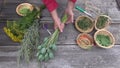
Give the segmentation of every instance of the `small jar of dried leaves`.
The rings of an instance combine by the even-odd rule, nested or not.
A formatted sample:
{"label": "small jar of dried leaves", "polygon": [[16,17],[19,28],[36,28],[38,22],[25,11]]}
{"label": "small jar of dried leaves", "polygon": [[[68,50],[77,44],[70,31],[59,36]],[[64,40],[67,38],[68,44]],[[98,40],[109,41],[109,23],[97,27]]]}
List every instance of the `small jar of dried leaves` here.
{"label": "small jar of dried leaves", "polygon": [[111,18],[109,16],[105,15],[101,15],[97,17],[95,21],[95,29],[97,30],[104,29],[110,24],[111,20]]}
{"label": "small jar of dried leaves", "polygon": [[102,29],[103,30],[98,30],[94,35],[94,39],[96,44],[100,47],[103,48],[107,48],[105,49],[109,48],[112,48],[114,46],[115,42],[115,40],[113,36],[109,31]]}
{"label": "small jar of dried leaves", "polygon": [[80,16],[76,19],[75,24],[75,26],[77,30],[81,32],[88,33],[92,31],[94,27],[94,23],[92,19],[90,17],[84,16]]}

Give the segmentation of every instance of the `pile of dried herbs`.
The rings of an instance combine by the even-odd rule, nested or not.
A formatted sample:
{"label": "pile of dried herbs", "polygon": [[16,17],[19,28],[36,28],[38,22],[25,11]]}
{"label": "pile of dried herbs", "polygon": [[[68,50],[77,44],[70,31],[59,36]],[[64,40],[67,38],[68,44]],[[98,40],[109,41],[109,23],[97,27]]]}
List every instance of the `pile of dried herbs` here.
{"label": "pile of dried herbs", "polygon": [[96,36],[96,38],[97,42],[103,46],[107,47],[107,46],[111,45],[111,41],[109,36],[100,34]]}
{"label": "pile of dried herbs", "polygon": [[4,28],[5,33],[14,41],[17,42],[21,42],[22,38],[23,40],[24,34],[29,27],[33,25],[34,20],[36,20],[38,15],[40,15],[42,10],[45,8],[44,4],[43,6],[40,7],[41,10],[37,10],[36,8],[32,9],[34,10],[28,13],[27,14],[27,15],[16,21],[7,21],[7,26],[5,27]]}
{"label": "pile of dried herbs", "polygon": [[87,29],[92,28],[93,24],[91,20],[90,19],[86,17],[82,17],[78,22],[77,24],[80,29],[85,30],[89,30]]}
{"label": "pile of dried herbs", "polygon": [[104,28],[108,22],[108,17],[102,16],[100,16],[100,18],[99,16],[96,24],[96,27],[100,29]]}
{"label": "pile of dried herbs", "polygon": [[[37,57],[39,61],[47,61],[52,58],[54,58],[54,56],[53,52],[57,49],[56,45],[57,39],[58,41],[59,33],[60,33],[59,29],[56,29],[52,35],[48,37],[44,38],[44,39],[43,43],[39,45],[37,49],[38,49],[37,53]],[[67,15],[65,14],[62,19],[62,22],[65,23],[67,19]]]}
{"label": "pile of dried herbs", "polygon": [[25,31],[27,31],[24,36],[23,41],[22,39],[20,53],[18,58],[18,62],[20,62],[20,59],[25,59],[25,61],[29,62],[30,60],[30,58],[31,60],[33,56],[34,58],[35,52],[37,48],[40,43],[40,34],[39,29],[40,25],[38,20],[36,20],[32,23],[34,23],[30,28]]}

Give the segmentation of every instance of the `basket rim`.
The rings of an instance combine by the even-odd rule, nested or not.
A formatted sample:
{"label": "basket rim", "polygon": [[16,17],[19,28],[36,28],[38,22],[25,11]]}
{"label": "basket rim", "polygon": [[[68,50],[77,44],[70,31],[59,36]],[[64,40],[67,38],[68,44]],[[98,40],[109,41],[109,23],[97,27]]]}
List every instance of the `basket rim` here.
{"label": "basket rim", "polygon": [[20,4],[16,7],[16,11],[18,15],[22,16],[26,16],[24,15],[19,13],[19,10],[21,6],[25,5],[29,6],[30,11],[32,11],[34,7],[33,6],[32,4],[28,3],[22,3]]}
{"label": "basket rim", "polygon": [[[93,30],[94,26],[94,24],[93,19],[85,15],[84,15],[77,17],[77,18],[75,22],[75,26],[78,31],[85,33],[89,33]],[[93,24],[91,28],[87,30],[83,30],[79,28],[77,24],[80,18],[83,18],[81,17],[86,17],[90,19],[91,20]]]}
{"label": "basket rim", "polygon": [[[115,43],[115,39],[111,32],[108,31],[104,29],[100,29],[102,30],[97,30],[99,31],[95,32],[94,36],[94,40],[97,45],[98,46],[102,48],[109,49],[107,48],[111,48],[116,45],[114,45]],[[103,46],[96,41],[96,37],[99,32],[100,32],[103,31],[107,33],[111,36],[112,40],[113,40],[111,45],[106,47],[104,46]]]}
{"label": "basket rim", "polygon": [[[90,34],[87,34],[87,33],[81,33],[77,36],[77,38],[76,38],[76,42],[78,46],[82,48],[85,49],[85,48],[81,47],[81,45],[78,43],[78,39],[80,38],[80,36],[82,36],[82,35],[87,35],[89,37],[88,40],[90,40],[90,42],[91,43],[90,46],[92,47],[94,43],[93,42],[94,42],[93,37]],[[90,39],[89,39],[90,38]]]}
{"label": "basket rim", "polygon": [[[95,22],[95,29],[97,30],[106,29],[109,25],[111,22],[111,18],[107,15],[100,15],[96,17]],[[96,23],[97,25],[97,21],[100,16],[103,16],[108,18],[108,21],[105,27],[100,29],[98,27],[97,29]]]}

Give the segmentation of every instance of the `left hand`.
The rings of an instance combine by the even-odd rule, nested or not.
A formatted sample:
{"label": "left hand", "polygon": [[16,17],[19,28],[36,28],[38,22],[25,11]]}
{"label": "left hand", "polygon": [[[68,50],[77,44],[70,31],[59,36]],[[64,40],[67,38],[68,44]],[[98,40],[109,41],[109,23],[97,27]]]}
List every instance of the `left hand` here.
{"label": "left hand", "polygon": [[74,19],[74,12],[73,14],[74,3],[70,1],[68,1],[68,5],[65,11],[65,15],[66,13],[68,17],[67,23],[66,21],[66,24],[71,23],[73,23]]}

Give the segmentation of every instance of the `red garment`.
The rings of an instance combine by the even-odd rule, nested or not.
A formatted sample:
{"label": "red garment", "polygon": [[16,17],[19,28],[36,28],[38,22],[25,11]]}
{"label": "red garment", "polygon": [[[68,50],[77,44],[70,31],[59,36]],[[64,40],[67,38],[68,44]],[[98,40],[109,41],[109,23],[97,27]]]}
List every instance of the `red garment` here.
{"label": "red garment", "polygon": [[[57,8],[58,6],[58,2],[57,4],[56,0],[42,0],[43,2],[46,6],[50,12]],[[77,1],[75,0],[70,0],[74,3]]]}

